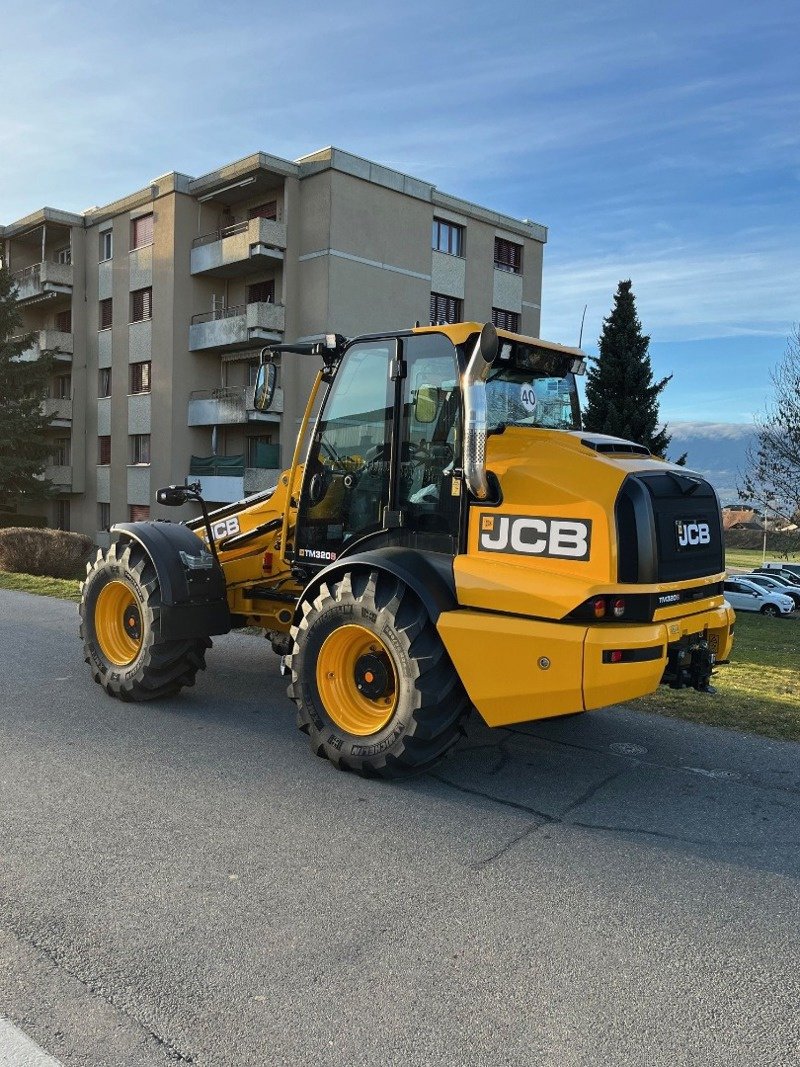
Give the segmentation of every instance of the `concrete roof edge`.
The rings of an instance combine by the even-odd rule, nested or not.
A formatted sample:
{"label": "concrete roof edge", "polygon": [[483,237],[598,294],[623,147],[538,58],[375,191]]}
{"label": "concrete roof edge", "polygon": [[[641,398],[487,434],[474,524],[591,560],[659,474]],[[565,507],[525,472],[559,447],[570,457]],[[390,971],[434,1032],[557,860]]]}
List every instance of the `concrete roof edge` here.
{"label": "concrete roof edge", "polygon": [[22,233],[26,230],[46,222],[54,222],[68,226],[83,225],[83,214],[68,212],[48,207],[43,207],[23,218],[12,222],[0,227],[0,234],[4,237],[13,237]]}
{"label": "concrete roof edge", "polygon": [[473,217],[507,230],[520,234],[546,244],[548,235],[547,227],[541,224],[527,220],[520,220],[436,189],[433,194],[433,204],[437,206]]}
{"label": "concrete roof edge", "polygon": [[189,180],[187,191],[193,195],[203,194],[214,190],[217,185],[221,187],[241,177],[258,170],[272,171],[287,177],[298,177],[300,168],[291,161],[259,151],[242,158],[199,177]]}

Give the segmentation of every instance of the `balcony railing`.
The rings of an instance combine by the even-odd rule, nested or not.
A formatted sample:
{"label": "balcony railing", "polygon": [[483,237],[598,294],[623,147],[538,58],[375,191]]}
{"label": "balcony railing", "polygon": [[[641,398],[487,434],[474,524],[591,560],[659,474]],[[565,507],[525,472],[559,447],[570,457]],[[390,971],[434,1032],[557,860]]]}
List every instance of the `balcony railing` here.
{"label": "balcony railing", "polygon": [[45,398],[41,404],[41,410],[43,415],[52,417],[52,425],[58,425],[59,423],[70,422],[72,419],[72,400],[69,398]]}
{"label": "balcony railing", "polygon": [[229,307],[215,309],[210,312],[193,315],[191,319],[192,324],[202,323],[243,316],[246,314],[248,304],[242,304]]}
{"label": "balcony railing", "polygon": [[[34,361],[39,358],[44,351],[49,352],[53,354],[56,360],[70,362],[73,354],[73,334],[53,329],[45,329],[36,332],[33,344],[21,354],[20,359],[24,361]],[[18,335],[11,340],[20,340]]]}
{"label": "balcony railing", "polygon": [[17,299],[21,302],[42,296],[71,295],[73,283],[73,268],[71,264],[55,262],[45,260],[13,272],[11,277],[17,284]]}
{"label": "balcony railing", "polygon": [[200,236],[193,240],[190,262],[192,275],[207,274],[222,277],[242,276],[262,268],[273,266],[283,261],[287,241],[285,224],[269,219],[259,217],[236,222],[228,226]]}
{"label": "balcony railing", "polygon": [[[258,421],[262,414],[253,408],[253,386],[248,387],[226,387],[209,390],[196,390],[191,392],[188,407],[188,426],[200,426],[240,424],[250,421]],[[279,388],[275,392],[272,404],[267,414],[276,415],[283,411],[283,391]]]}
{"label": "balcony railing", "polygon": [[204,457],[191,455],[189,473],[193,476],[222,477],[243,477],[245,468],[245,458],[243,454],[227,456],[212,456]]}
{"label": "balcony railing", "polygon": [[189,349],[193,351],[214,350],[218,351],[244,349],[257,344],[280,339],[285,327],[285,310],[283,305],[270,302],[254,302],[197,314],[192,317],[190,328]]}
{"label": "balcony railing", "polygon": [[198,247],[202,245],[216,242],[230,236],[234,236],[247,231],[249,224],[247,220],[244,220],[204,235],[195,238],[192,243],[192,247]]}

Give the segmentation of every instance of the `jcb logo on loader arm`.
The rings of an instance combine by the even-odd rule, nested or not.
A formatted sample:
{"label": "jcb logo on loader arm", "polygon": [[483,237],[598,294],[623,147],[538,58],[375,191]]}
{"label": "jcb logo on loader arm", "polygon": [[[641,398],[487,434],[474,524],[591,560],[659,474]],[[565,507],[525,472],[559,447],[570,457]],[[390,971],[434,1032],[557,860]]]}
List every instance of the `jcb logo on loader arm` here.
{"label": "jcb logo on loader arm", "polygon": [[480,550],[525,555],[588,560],[590,552],[591,520],[556,519],[557,518],[489,514],[483,513],[480,518],[481,522],[479,544]]}

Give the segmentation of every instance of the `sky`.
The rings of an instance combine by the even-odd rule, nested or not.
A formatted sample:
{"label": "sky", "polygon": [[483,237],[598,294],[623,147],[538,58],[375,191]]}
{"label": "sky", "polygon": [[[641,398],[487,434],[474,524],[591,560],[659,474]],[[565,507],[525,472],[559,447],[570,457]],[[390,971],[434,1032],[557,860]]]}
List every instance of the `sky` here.
{"label": "sky", "polygon": [[673,423],[748,424],[769,400],[769,369],[780,359],[793,323],[800,320],[800,63],[800,3],[689,2],[505,0],[501,3],[337,0],[240,1],[236,6],[188,2],[94,3],[3,0],[3,62],[0,68],[0,222],[8,223],[45,205],[75,211],[110,202],[170,170],[199,175],[258,150],[293,160],[329,143],[427,180],[450,193],[547,226],[541,336],[567,344],[577,344],[585,304],[584,348],[592,353],[619,280],[630,277],[657,376],[674,374],[661,399],[661,417]]}

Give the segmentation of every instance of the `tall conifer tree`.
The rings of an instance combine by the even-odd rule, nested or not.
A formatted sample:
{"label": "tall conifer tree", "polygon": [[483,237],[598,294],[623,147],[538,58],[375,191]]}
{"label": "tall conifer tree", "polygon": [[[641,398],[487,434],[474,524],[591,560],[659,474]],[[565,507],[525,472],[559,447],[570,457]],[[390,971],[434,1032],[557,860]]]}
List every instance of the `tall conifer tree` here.
{"label": "tall conifer tree", "polygon": [[52,416],[42,415],[41,404],[47,394],[49,378],[52,371],[53,357],[45,352],[37,360],[21,360],[19,356],[32,346],[34,334],[20,335],[21,318],[16,297],[16,286],[6,266],[0,266],[0,505],[19,506],[49,496],[52,486],[42,476],[52,448],[45,435]]}
{"label": "tall conifer tree", "polygon": [[671,375],[654,383],[651,363],[648,351],[650,337],[642,333],[630,280],[619,282],[611,313],[604,321],[599,344],[599,356],[591,359],[586,382],[587,404],[583,419],[584,429],[631,440],[646,445],[655,455],[664,456],[671,439],[664,427],[659,428],[659,395],[671,379]]}

